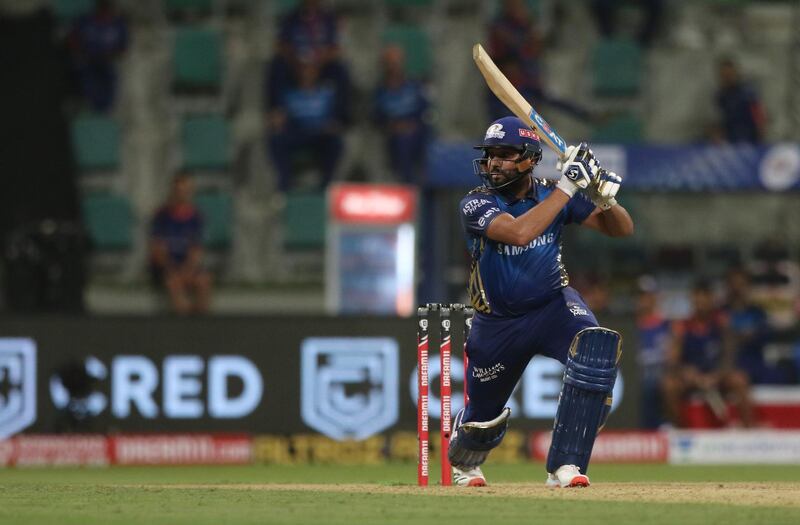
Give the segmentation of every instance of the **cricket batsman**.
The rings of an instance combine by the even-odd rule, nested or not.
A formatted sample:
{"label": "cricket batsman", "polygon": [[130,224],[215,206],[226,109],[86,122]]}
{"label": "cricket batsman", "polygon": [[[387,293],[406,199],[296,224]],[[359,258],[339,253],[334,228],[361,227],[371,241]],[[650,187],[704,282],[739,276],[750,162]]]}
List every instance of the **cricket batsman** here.
{"label": "cricket batsman", "polygon": [[543,154],[538,135],[519,118],[510,116],[494,121],[487,130],[482,144],[475,147],[484,153],[473,165],[483,184],[469,192],[460,202],[461,218],[471,256],[469,287],[470,300],[476,311],[467,344],[469,404],[455,416],[449,450],[455,484],[462,486],[482,486],[487,483],[480,467],[492,449],[500,444],[506,432],[510,410],[505,405],[530,360],[538,353],[558,360],[566,366],[547,462],[547,487],[588,487],[587,469],[595,437],[609,413],[621,347],[620,333],[600,326],[578,292],[568,286],[569,280],[561,259],[561,230],[567,224],[578,224],[616,238],[633,234],[634,226],[629,213],[614,199],[622,180],[615,173],[602,169],[586,143],[568,147],[565,158],[556,164],[562,175],[557,183],[536,177],[534,171]]}

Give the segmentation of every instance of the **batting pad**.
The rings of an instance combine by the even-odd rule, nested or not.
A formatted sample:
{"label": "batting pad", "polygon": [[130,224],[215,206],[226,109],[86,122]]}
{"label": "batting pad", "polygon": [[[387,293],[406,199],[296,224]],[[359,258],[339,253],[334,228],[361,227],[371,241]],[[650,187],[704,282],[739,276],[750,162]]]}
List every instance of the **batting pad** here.
{"label": "batting pad", "polygon": [[465,409],[461,409],[456,417],[454,426],[455,430],[449,444],[448,457],[452,465],[462,468],[471,468],[481,465],[486,459],[490,451],[500,445],[508,427],[508,419],[511,413],[510,408],[505,407],[499,416],[487,422],[473,422],[461,423]]}
{"label": "batting pad", "polygon": [[561,466],[571,464],[578,466],[583,474],[587,473],[588,465],[596,435],[603,424],[610,407],[612,393],[617,373],[617,367],[621,354],[621,337],[618,332],[600,327],[592,327],[581,330],[575,337],[570,347],[564,373],[563,384],[553,430],[552,439],[547,462],[547,472],[552,473]]}

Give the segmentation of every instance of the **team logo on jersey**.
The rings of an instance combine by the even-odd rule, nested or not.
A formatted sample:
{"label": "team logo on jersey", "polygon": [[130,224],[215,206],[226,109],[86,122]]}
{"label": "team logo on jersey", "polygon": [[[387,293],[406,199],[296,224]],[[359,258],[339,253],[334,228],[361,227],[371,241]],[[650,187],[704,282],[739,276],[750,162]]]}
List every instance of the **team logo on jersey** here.
{"label": "team logo on jersey", "polygon": [[36,418],[36,346],[33,340],[21,338],[0,338],[0,438],[8,437],[24,429],[33,423]]}
{"label": "team logo on jersey", "polygon": [[487,130],[485,137],[485,139],[495,138],[500,139],[504,138],[505,134],[507,134],[503,130],[503,125],[498,123],[491,125]]}
{"label": "team logo on jersey", "polygon": [[580,316],[588,316],[588,311],[579,304],[577,303],[568,303],[569,310],[575,317]]}
{"label": "team logo on jersey", "polygon": [[322,338],[307,338],[302,342],[301,355],[301,413],[303,421],[312,428],[336,440],[352,439],[359,440],[367,438],[391,426],[397,421],[399,409],[398,378],[399,374],[398,359],[399,352],[397,340],[390,338],[346,337],[326,337]]}

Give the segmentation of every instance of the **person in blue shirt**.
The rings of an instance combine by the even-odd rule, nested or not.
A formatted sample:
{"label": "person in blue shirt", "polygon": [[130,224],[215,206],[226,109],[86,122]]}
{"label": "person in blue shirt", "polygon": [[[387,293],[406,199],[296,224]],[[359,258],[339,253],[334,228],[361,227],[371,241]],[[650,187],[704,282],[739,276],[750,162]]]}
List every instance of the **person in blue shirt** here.
{"label": "person in blue shirt", "polygon": [[688,318],[675,322],[672,327],[672,342],[667,362],[668,366],[662,381],[662,394],[666,413],[673,425],[678,426],[682,424],[682,407],[686,397],[693,394],[701,396],[720,421],[727,422],[728,412],[725,400],[726,396],[736,405],[742,427],[752,427],[756,423],[753,405],[750,393],[750,381],[747,375],[737,366],[729,315],[716,306],[710,282],[700,278],[693,286],[691,294],[692,312]]}
{"label": "person in blue shirt", "polygon": [[[544,70],[545,38],[538,30],[536,22],[530,12],[529,2],[522,0],[504,0],[497,15],[488,27],[488,50],[490,55],[509,80],[520,92],[526,100],[535,100],[538,106],[545,105],[578,119],[585,120],[595,119],[591,112],[570,100],[559,97],[547,89],[546,74]],[[487,108],[491,119],[507,114],[507,108],[487,89]]]}
{"label": "person in blue shirt", "polygon": [[[276,52],[266,71],[265,98],[268,111],[281,104],[281,96],[292,84],[293,70],[298,62],[310,59],[318,64],[321,80],[335,84],[337,92],[346,93],[351,92],[351,83],[348,65],[342,58],[339,43],[338,17],[336,13],[319,0],[303,0],[281,18],[275,43]],[[347,100],[343,98],[337,104],[346,104]]]}
{"label": "person in blue shirt", "polygon": [[427,144],[431,134],[425,116],[430,106],[426,88],[421,82],[407,78],[405,71],[405,57],[403,49],[398,44],[385,47],[382,57],[383,79],[374,93],[375,120],[384,135],[389,159],[389,166],[397,180],[411,184],[420,182],[421,169],[425,165]]}
{"label": "person in blue shirt", "polygon": [[268,112],[269,143],[270,151],[278,176],[278,189],[283,193],[294,186],[293,158],[301,151],[311,155],[321,175],[320,187],[325,188],[332,179],[342,156],[344,145],[342,137],[347,119],[346,106],[340,102],[347,95],[340,92],[337,84],[321,77],[320,64],[310,54],[296,63],[294,81],[279,94],[277,104]]}
{"label": "person in blue shirt", "polygon": [[117,12],[111,0],[96,0],[94,9],[88,14],[79,18],[72,29],[68,42],[72,52],[72,56],[82,95],[93,110],[103,112],[111,110],[116,99],[117,85],[116,62],[128,47],[129,33],[126,19]]}
{"label": "person in blue shirt", "polygon": [[773,330],[769,323],[767,314],[764,309],[752,301],[749,274],[743,267],[733,267],[728,270],[726,277],[727,299],[725,310],[729,319],[728,328],[736,354],[736,363],[741,370],[747,374],[753,384],[791,384],[795,382],[797,374],[792,362],[787,360],[782,360],[777,363],[768,363],[765,354],[765,348],[773,336]]}
{"label": "person in blue shirt", "polygon": [[463,486],[481,486],[487,484],[480,468],[490,449],[498,446],[505,432],[510,411],[504,407],[530,360],[538,353],[566,363],[565,376],[547,464],[547,485],[553,487],[588,486],[586,471],[595,436],[608,412],[620,349],[619,333],[599,327],[594,315],[577,292],[569,286],[569,278],[561,258],[561,234],[565,225],[578,224],[611,236],[631,236],[634,226],[629,213],[614,200],[622,179],[600,167],[586,143],[569,147],[557,166],[563,175],[556,184],[533,174],[542,154],[539,138],[533,130],[516,117],[502,117],[490,125],[479,148],[484,155],[473,163],[483,184],[469,192],[460,202],[461,219],[471,257],[469,296],[476,311],[466,347],[469,364],[467,385],[470,396],[468,405],[454,417],[449,453],[455,484]]}
{"label": "person in blue shirt", "polygon": [[179,174],[173,180],[169,200],[155,212],[151,227],[150,252],[150,274],[156,286],[162,287],[167,291],[173,311],[181,315],[207,312],[209,304],[211,288],[211,275],[203,266],[203,218],[192,202],[193,192],[193,182],[187,174]]}
{"label": "person in blue shirt", "polygon": [[721,120],[720,127],[716,132],[723,141],[731,143],[748,143],[755,144],[763,142],[766,131],[766,114],[760,99],[755,89],[741,78],[737,64],[732,59],[726,58],[720,61],[718,71],[719,87],[715,97]]}

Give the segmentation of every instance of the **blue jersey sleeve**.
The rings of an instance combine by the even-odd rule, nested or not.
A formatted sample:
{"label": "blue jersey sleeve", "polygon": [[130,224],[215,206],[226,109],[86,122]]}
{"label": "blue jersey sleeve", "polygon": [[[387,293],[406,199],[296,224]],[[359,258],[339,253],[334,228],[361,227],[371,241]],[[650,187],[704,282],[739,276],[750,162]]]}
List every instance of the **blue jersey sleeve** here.
{"label": "blue jersey sleeve", "polygon": [[587,196],[579,192],[569,201],[565,208],[566,213],[565,224],[575,223],[580,224],[594,211],[595,206]]}
{"label": "blue jersey sleeve", "polygon": [[478,194],[468,195],[462,199],[460,209],[461,220],[464,230],[468,233],[479,236],[485,236],[486,230],[491,222],[498,216],[504,213],[497,205],[496,201],[489,196]]}

